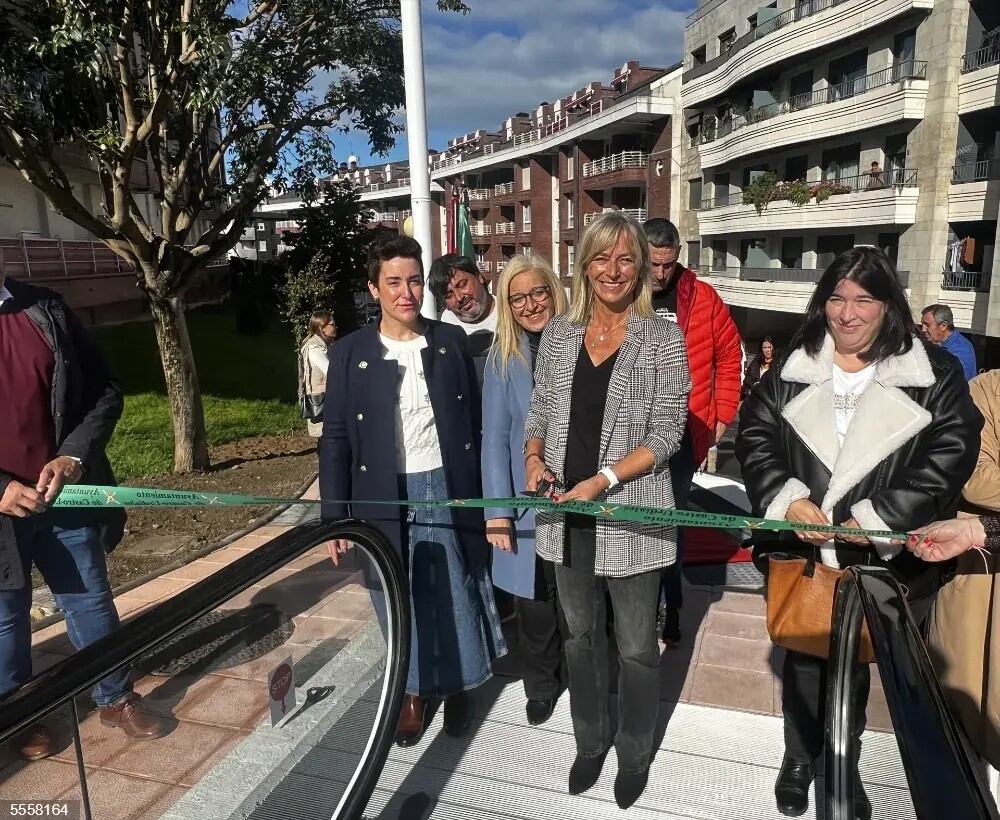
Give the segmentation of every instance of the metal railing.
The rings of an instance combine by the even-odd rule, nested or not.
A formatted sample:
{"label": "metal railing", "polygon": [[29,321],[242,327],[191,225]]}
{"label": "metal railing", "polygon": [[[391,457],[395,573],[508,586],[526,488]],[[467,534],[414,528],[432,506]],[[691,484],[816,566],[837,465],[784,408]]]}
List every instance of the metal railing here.
{"label": "metal railing", "polygon": [[405,187],[410,186],[410,178],[384,182],[372,183],[366,186],[369,192],[374,192],[396,188]]}
{"label": "metal railing", "polygon": [[477,266],[480,272],[486,273],[490,273],[492,267],[491,262],[487,261],[477,261]]}
{"label": "metal railing", "polygon": [[990,278],[978,271],[951,271],[945,270],[942,274],[941,290],[975,292],[988,292],[990,288]]}
{"label": "metal railing", "polygon": [[538,141],[539,137],[539,132],[536,128],[521,134],[515,135],[512,141],[513,147],[518,147],[522,145],[529,144]]}
{"label": "metal railing", "polygon": [[[817,283],[824,273],[824,269],[810,269],[786,267],[729,267],[701,266],[697,269],[701,276],[708,276],[735,279],[741,281],[758,282]],[[910,275],[908,271],[897,271],[897,277],[900,283],[904,288],[908,286]]]}
{"label": "metal railing", "polygon": [[709,0],[702,4],[687,16],[686,21],[686,26],[689,26],[722,4],[726,0]]}
{"label": "metal railing", "polygon": [[515,232],[515,222],[499,222],[494,225],[494,235],[513,235]]}
{"label": "metal railing", "polygon": [[563,116],[558,119],[544,126],[541,130],[541,136],[546,137],[566,129],[569,124],[569,120],[568,116]]}
{"label": "metal railing", "polygon": [[715,57],[684,72],[683,81],[688,82],[709,73],[727,62],[738,53],[764,37],[786,26],[843,3],[848,0],[809,0],[761,23],[732,42],[729,47]]}
{"label": "metal railing", "polygon": [[986,784],[981,765],[949,707],[930,660],[920,630],[910,610],[904,590],[888,569],[855,565],[845,570],[837,587],[832,621],[834,625],[828,663],[825,727],[825,817],[829,820],[854,820],[857,765],[861,745],[856,733],[856,702],[854,680],[861,666],[857,662],[863,622],[867,623],[914,809],[919,820],[938,820],[949,817],[971,820],[998,820],[1000,816]]}
{"label": "metal railing", "polygon": [[588,226],[602,213],[614,211],[619,211],[627,215],[640,222],[644,222],[647,218],[647,209],[643,208],[626,209],[610,208],[606,208],[599,212],[591,212],[584,215],[584,227]]}
{"label": "metal railing", "polygon": [[[822,190],[827,190],[831,196],[853,193],[886,190],[894,191],[898,193],[905,189],[918,187],[918,173],[916,169],[891,169],[835,179],[809,180],[805,182],[810,188],[810,199],[814,198]],[[718,208],[743,204],[744,190],[707,197],[702,201],[700,210],[708,211]],[[789,190],[794,181],[778,182],[771,202],[789,201]]]}
{"label": "metal railing", "polygon": [[514,181],[506,183],[494,185],[494,196],[500,196],[514,193]]}
{"label": "metal railing", "polygon": [[957,184],[1000,179],[1000,159],[992,159],[958,164],[953,167],[952,183]]}
{"label": "metal railing", "polygon": [[963,56],[961,72],[966,73],[990,66],[1000,64],[1000,42],[996,42],[992,44],[971,52],[967,53]]}
{"label": "metal railing", "polygon": [[494,193],[488,188],[482,188],[480,189],[467,189],[467,191],[470,201],[488,201]]}
{"label": "metal railing", "polygon": [[491,229],[489,225],[474,225],[476,224],[470,226],[470,231],[472,236],[485,237],[490,236],[491,232]]}
{"label": "metal railing", "polygon": [[506,266],[508,260],[501,260],[496,263],[496,271],[498,274],[502,273]]}
{"label": "metal railing", "polygon": [[630,168],[645,168],[648,163],[648,154],[642,151],[634,150],[632,151],[624,151],[617,154],[611,155],[583,164],[582,169],[582,174],[585,179],[603,174]]}
{"label": "metal railing", "polygon": [[852,98],[875,89],[914,79],[927,79],[927,61],[908,60],[877,72],[815,91],[793,96],[762,106],[748,110],[745,114],[739,114],[725,121],[716,127],[703,130],[701,140],[702,144],[707,144],[742,128],[769,120],[782,115]]}

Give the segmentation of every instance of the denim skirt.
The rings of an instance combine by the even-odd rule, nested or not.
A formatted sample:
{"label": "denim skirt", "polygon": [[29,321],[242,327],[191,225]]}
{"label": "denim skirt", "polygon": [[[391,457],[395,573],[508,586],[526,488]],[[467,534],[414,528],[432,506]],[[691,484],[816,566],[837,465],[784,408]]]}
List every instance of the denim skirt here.
{"label": "denim skirt", "polygon": [[[410,662],[406,693],[426,697],[441,697],[478,687],[492,676],[492,660],[507,653],[487,567],[489,548],[484,536],[456,531],[450,509],[410,509],[405,531],[403,558],[409,572],[412,624]],[[431,471],[399,475],[400,488],[407,500],[445,500],[448,496],[444,470],[438,468]]]}

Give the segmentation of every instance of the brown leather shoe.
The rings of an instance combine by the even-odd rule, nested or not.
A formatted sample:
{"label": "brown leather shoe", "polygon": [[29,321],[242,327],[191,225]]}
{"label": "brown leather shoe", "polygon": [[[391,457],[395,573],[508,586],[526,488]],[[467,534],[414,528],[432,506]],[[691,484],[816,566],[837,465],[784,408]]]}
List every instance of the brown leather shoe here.
{"label": "brown leather shoe", "polygon": [[99,711],[99,719],[104,726],[119,727],[130,737],[137,739],[151,739],[161,737],[166,734],[168,730],[166,722],[161,718],[150,713],[142,708],[140,697],[133,692],[114,704],[101,707]]}
{"label": "brown leather shoe", "polygon": [[50,733],[42,725],[35,725],[21,734],[17,741],[17,751],[22,758],[27,761],[34,761],[49,757],[55,753],[54,742]]}
{"label": "brown leather shoe", "polygon": [[409,747],[418,743],[425,732],[428,709],[426,700],[421,697],[407,694],[404,697],[396,732],[395,737],[396,744],[401,747]]}

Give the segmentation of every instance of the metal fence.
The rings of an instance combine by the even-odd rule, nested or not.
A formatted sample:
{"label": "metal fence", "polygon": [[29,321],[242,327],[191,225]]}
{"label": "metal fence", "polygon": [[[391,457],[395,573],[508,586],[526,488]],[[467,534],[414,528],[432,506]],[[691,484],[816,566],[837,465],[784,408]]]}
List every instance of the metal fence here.
{"label": "metal fence", "polygon": [[[809,269],[786,267],[726,267],[700,266],[699,271],[700,275],[733,279],[741,281],[771,283],[817,283],[823,274],[825,269]],[[907,287],[909,282],[909,271],[897,271],[897,277],[903,287]]]}
{"label": "metal fence", "polygon": [[974,271],[945,271],[942,275],[942,290],[960,291],[989,292],[990,280],[982,272]]}
{"label": "metal fence", "polygon": [[[863,191],[892,190],[897,192],[904,189],[918,187],[918,173],[916,169],[888,169],[847,177],[806,181],[814,192],[821,187],[829,187],[832,196]],[[744,191],[737,191],[732,193],[727,192],[703,199],[700,210],[709,210],[743,203]],[[779,182],[772,202],[788,201],[788,193],[782,191],[782,186],[789,186],[792,182]]]}
{"label": "metal fence", "polygon": [[1000,40],[977,50],[968,53],[963,56],[961,72],[966,73],[990,66],[1000,64]]}
{"label": "metal fence", "polygon": [[642,151],[624,151],[617,154],[608,156],[586,163],[582,167],[582,174],[584,178],[591,177],[628,168],[643,168],[647,166],[648,160],[648,154]]}
{"label": "metal fence", "polygon": [[980,161],[958,164],[953,167],[952,183],[965,183],[1000,179],[1000,159],[989,159]]}

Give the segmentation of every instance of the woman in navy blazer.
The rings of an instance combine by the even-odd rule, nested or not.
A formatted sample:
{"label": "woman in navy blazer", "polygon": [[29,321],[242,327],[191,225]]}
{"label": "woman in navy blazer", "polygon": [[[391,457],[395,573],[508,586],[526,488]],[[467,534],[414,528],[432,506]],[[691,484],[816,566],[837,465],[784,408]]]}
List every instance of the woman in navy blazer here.
{"label": "woman in navy blazer", "polygon": [[[419,243],[402,236],[375,241],[369,252],[369,289],[382,306],[382,320],[350,334],[335,347],[330,360],[320,454],[320,483],[323,519],[361,518],[380,527],[402,556],[409,570],[412,614],[411,653],[406,695],[396,732],[396,743],[407,747],[419,741],[430,717],[429,700],[444,698],[444,730],[450,735],[462,735],[469,722],[469,707],[464,694],[492,677],[491,661],[507,652],[487,570],[488,550],[481,511],[470,509],[424,509],[379,505],[366,502],[402,499],[425,500],[480,496],[479,445],[481,409],[477,378],[462,329],[421,318],[423,275]],[[330,550],[335,563],[350,544],[335,541]],[[374,604],[379,611],[379,595],[373,591]]]}
{"label": "woman in navy blazer", "polygon": [[[568,305],[565,294],[549,264],[542,257],[518,255],[509,260],[497,286],[498,330],[486,363],[483,393],[483,442],[482,465],[484,494],[490,499],[514,496],[526,487],[523,452],[524,426],[533,387],[533,366],[542,332],[553,316],[564,313]],[[554,566],[535,557],[534,512],[502,508],[486,510],[488,539],[494,548],[492,568],[493,584],[517,596],[518,633],[522,656],[527,719],[531,725],[542,725],[551,715],[562,688],[562,643]]]}

